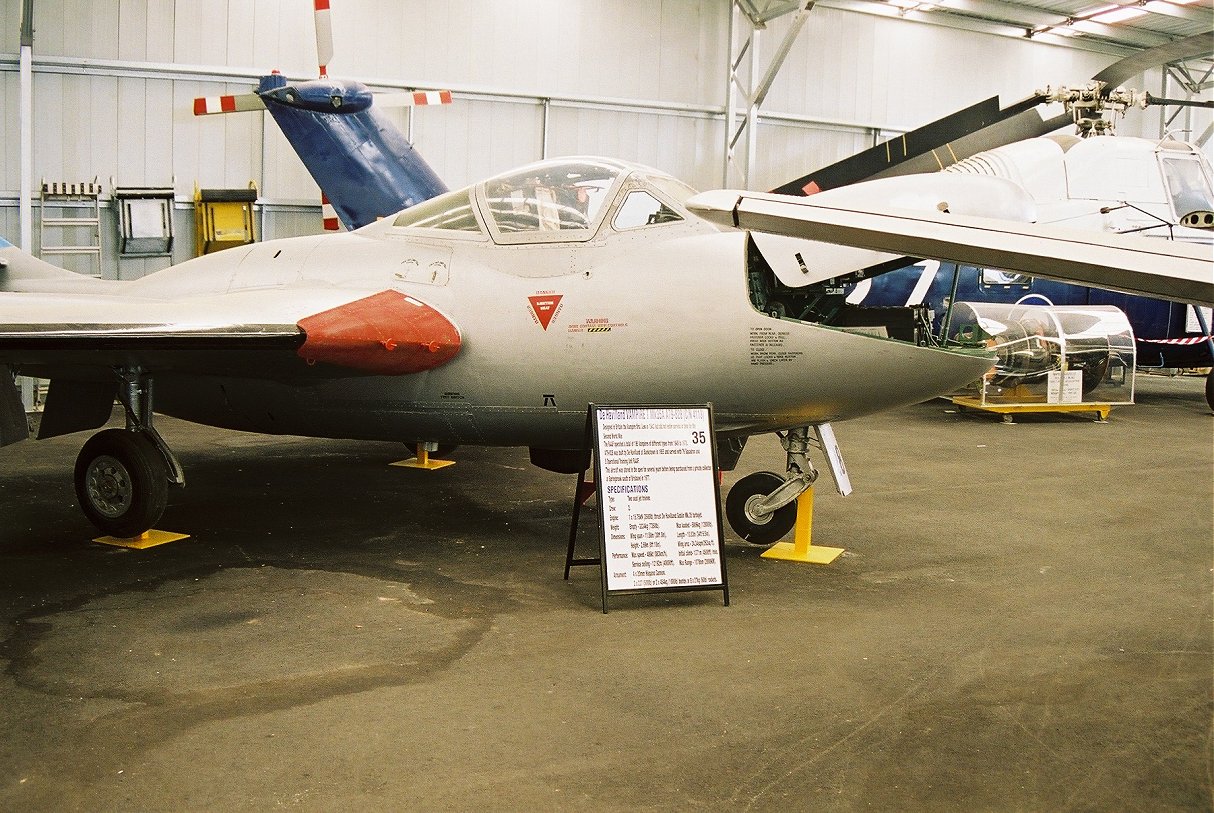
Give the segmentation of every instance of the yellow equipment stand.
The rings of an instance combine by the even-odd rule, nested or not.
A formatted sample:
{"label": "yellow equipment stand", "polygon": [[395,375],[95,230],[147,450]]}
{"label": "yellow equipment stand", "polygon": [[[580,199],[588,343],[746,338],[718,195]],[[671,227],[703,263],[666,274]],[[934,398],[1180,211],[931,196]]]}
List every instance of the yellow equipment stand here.
{"label": "yellow equipment stand", "polygon": [[426,470],[434,470],[444,468],[455,464],[454,460],[431,459],[428,451],[423,444],[417,444],[417,450],[416,457],[406,460],[392,463],[389,465],[400,467],[414,468]]}
{"label": "yellow equipment stand", "polygon": [[812,546],[811,541],[813,502],[813,486],[797,497],[797,513],[794,529],[794,539],[793,543],[783,542],[777,543],[760,555],[765,558],[819,564],[829,564],[845,551],[841,548],[822,546]]}
{"label": "yellow equipment stand", "polygon": [[1094,403],[1068,404],[1010,404],[1004,405],[988,403],[984,404],[980,399],[966,396],[958,396],[951,399],[952,403],[961,411],[973,410],[1001,415],[1004,423],[1013,423],[1013,415],[1031,413],[1068,413],[1087,412],[1096,413],[1098,422],[1106,422],[1111,411],[1111,405]]}
{"label": "yellow equipment stand", "polygon": [[200,189],[195,186],[195,219],[196,257],[229,248],[250,244],[255,241],[254,216],[254,207],[257,197],[256,182],[250,181],[248,189]]}
{"label": "yellow equipment stand", "polygon": [[152,529],[136,537],[128,538],[120,538],[109,536],[105,536],[93,539],[92,541],[103,544],[130,549],[141,550],[189,538],[189,534],[183,534],[156,530]]}

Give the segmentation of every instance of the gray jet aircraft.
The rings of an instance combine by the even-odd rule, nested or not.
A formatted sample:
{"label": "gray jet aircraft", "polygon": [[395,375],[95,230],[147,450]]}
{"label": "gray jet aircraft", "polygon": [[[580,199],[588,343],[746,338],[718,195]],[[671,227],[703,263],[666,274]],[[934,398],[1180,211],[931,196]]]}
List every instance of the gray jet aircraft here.
{"label": "gray jet aircraft", "polygon": [[589,403],[713,403],[720,465],[732,469],[748,436],[779,431],[787,448],[786,474],[744,477],[728,494],[726,510],[738,535],[753,542],[774,542],[794,524],[796,499],[817,477],[807,452],[830,437],[829,424],[924,400],[979,378],[993,365],[988,352],[931,347],[762,313],[754,292],[777,276],[787,285],[807,285],[894,255],[930,256],[1086,281],[1098,269],[1113,269],[1103,285],[1204,303],[1214,300],[1208,257],[1191,248],[1120,236],[1046,233],[968,215],[1032,220],[1031,203],[1003,179],[971,176],[886,179],[798,199],[724,192],[701,195],[663,172],[608,159],[574,158],[540,162],[446,194],[350,233],[270,241],[207,255],[134,281],[103,281],[72,274],[0,244],[0,445],[26,439],[29,430],[9,372],[51,379],[39,438],[92,429],[107,422],[115,397],[126,410],[127,427],[101,430],[85,443],[75,466],[75,489],[86,517],[108,535],[131,538],[154,526],[166,507],[169,486],[185,484],[181,466],[152,423],[154,411],[213,426],[263,433],[416,442],[420,456],[442,444],[529,446],[533,463],[552,470],[578,473],[589,464],[583,431]]}

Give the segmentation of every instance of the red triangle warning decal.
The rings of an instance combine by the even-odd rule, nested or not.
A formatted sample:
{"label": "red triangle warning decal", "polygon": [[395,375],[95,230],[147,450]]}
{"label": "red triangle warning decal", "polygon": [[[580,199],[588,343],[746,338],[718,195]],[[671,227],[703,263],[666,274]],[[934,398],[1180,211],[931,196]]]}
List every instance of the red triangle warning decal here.
{"label": "red triangle warning decal", "polygon": [[536,295],[528,297],[533,313],[542,328],[546,330],[557,311],[563,295]]}

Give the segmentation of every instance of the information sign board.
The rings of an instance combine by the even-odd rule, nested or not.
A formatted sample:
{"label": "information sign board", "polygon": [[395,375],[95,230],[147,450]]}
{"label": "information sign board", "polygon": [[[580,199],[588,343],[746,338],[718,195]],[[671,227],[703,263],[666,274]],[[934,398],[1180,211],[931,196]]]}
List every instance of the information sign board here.
{"label": "information sign board", "polygon": [[683,406],[590,406],[600,515],[600,538],[604,612],[608,594],[660,591],[723,590],[725,605],[729,605],[711,407],[707,405]]}

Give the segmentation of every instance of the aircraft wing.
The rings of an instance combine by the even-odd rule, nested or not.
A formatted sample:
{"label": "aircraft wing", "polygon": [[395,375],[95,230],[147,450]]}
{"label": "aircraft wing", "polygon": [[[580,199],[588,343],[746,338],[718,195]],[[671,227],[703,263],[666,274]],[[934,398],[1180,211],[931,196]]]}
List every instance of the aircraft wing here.
{"label": "aircraft wing", "polygon": [[1075,230],[942,212],[922,212],[893,209],[878,212],[854,205],[818,203],[812,198],[719,189],[690,198],[687,208],[715,224],[921,258],[932,258],[983,267],[1017,271],[1039,277],[1196,304],[1214,305],[1214,254],[1211,247],[1137,236]]}
{"label": "aircraft wing", "polygon": [[422,301],[394,290],[370,293],[331,288],[278,288],[167,300],[115,294],[0,293],[0,363],[22,370],[55,371],[137,366],[147,371],[263,377],[375,375],[396,375],[417,372],[443,365],[460,350],[460,331],[446,316]]}

